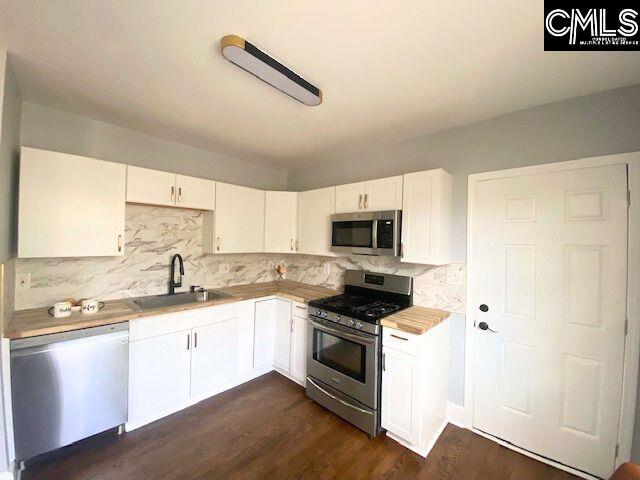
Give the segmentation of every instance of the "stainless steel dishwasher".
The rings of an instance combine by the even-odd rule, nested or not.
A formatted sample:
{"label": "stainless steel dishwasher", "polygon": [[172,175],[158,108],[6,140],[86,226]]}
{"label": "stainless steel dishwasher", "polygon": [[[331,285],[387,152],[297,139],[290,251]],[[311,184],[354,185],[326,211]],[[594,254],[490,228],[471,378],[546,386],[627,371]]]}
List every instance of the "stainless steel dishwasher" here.
{"label": "stainless steel dishwasher", "polygon": [[128,371],[128,322],[64,333],[47,335],[11,341],[11,379],[16,458],[22,461],[123,424],[127,421]]}

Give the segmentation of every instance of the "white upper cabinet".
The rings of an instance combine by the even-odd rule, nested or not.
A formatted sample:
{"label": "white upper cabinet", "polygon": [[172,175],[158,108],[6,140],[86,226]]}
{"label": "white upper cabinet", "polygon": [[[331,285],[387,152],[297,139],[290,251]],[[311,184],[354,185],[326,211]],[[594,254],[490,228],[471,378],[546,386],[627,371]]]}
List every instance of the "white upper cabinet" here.
{"label": "white upper cabinet", "polygon": [[215,182],[210,180],[180,175],[172,173],[132,166],[127,166],[127,202],[155,205],[176,206],[187,208],[207,210],[213,210],[215,205]]}
{"label": "white upper cabinet", "polygon": [[175,186],[175,179],[176,175],[172,173],[155,170],[132,166],[127,166],[127,193],[126,198],[127,202],[169,206],[174,206],[176,193]]}
{"label": "white upper cabinet", "polygon": [[176,175],[176,206],[186,208],[206,210],[215,210],[215,193],[216,185],[214,181],[193,177],[181,175]]}
{"label": "white upper cabinet", "polygon": [[125,198],[126,165],[72,155],[23,147],[21,151],[18,218],[18,256],[22,258],[49,257],[119,256],[124,254]]}
{"label": "white upper cabinet", "polygon": [[365,188],[365,182],[359,182],[350,184],[335,186],[335,209],[336,213],[341,213],[354,212],[363,209]]}
{"label": "white upper cabinet", "polygon": [[298,193],[298,223],[299,253],[329,256],[335,255],[330,251],[331,243],[331,214],[335,213],[335,187],[330,187],[302,192]]}
{"label": "white upper cabinet", "polygon": [[297,200],[298,194],[295,192],[266,191],[266,196],[265,219],[265,252],[280,253],[294,253],[296,250],[297,232]]}
{"label": "white upper cabinet", "polygon": [[[214,220],[212,242],[208,242],[205,234],[204,248],[207,253],[243,253],[264,252],[265,222],[265,192],[261,190],[222,183],[217,183],[215,212],[212,216]],[[211,216],[206,216],[205,223],[210,220]],[[207,232],[209,228],[206,224],[203,232]]]}
{"label": "white upper cabinet", "polygon": [[364,209],[372,211],[397,210],[402,209],[403,175],[385,178],[365,182],[365,190],[363,203]]}
{"label": "white upper cabinet", "polygon": [[336,213],[344,213],[362,211],[371,211],[394,210],[402,208],[402,198],[403,176],[399,176],[391,177],[368,181],[336,186]]}
{"label": "white upper cabinet", "polygon": [[453,177],[443,169],[436,169],[427,171],[405,174],[403,183],[402,220],[402,239],[401,254],[403,262],[437,265],[450,263],[451,224],[453,193]]}

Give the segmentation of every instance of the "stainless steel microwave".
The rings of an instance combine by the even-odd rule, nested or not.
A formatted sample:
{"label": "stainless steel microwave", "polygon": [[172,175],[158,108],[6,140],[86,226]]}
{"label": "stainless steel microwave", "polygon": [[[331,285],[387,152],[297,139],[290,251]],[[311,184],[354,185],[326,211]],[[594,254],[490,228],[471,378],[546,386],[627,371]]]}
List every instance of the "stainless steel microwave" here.
{"label": "stainless steel microwave", "polygon": [[331,250],[335,252],[372,255],[396,256],[400,255],[401,210],[391,210],[389,211],[359,212],[338,214],[331,215],[332,232]]}

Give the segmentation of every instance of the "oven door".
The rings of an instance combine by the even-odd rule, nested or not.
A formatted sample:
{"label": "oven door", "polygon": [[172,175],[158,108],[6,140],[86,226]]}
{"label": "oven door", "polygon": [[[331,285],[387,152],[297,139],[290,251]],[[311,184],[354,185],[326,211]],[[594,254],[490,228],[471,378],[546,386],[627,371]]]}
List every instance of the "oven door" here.
{"label": "oven door", "polygon": [[378,361],[379,337],[362,332],[356,332],[309,315],[307,367],[307,374],[312,377],[334,388],[373,409],[377,409],[378,371]]}

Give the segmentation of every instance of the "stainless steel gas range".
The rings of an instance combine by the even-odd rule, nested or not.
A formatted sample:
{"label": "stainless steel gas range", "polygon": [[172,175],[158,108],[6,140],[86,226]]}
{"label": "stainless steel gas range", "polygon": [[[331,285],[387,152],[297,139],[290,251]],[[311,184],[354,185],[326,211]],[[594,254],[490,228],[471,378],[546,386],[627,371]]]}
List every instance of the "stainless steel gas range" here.
{"label": "stainless steel gas range", "polygon": [[307,396],[367,433],[372,438],[380,432],[380,406],[382,338],[380,320],[386,316],[412,305],[412,277],[401,276],[348,269],[345,273],[345,290],[343,294],[309,302],[307,365]]}

